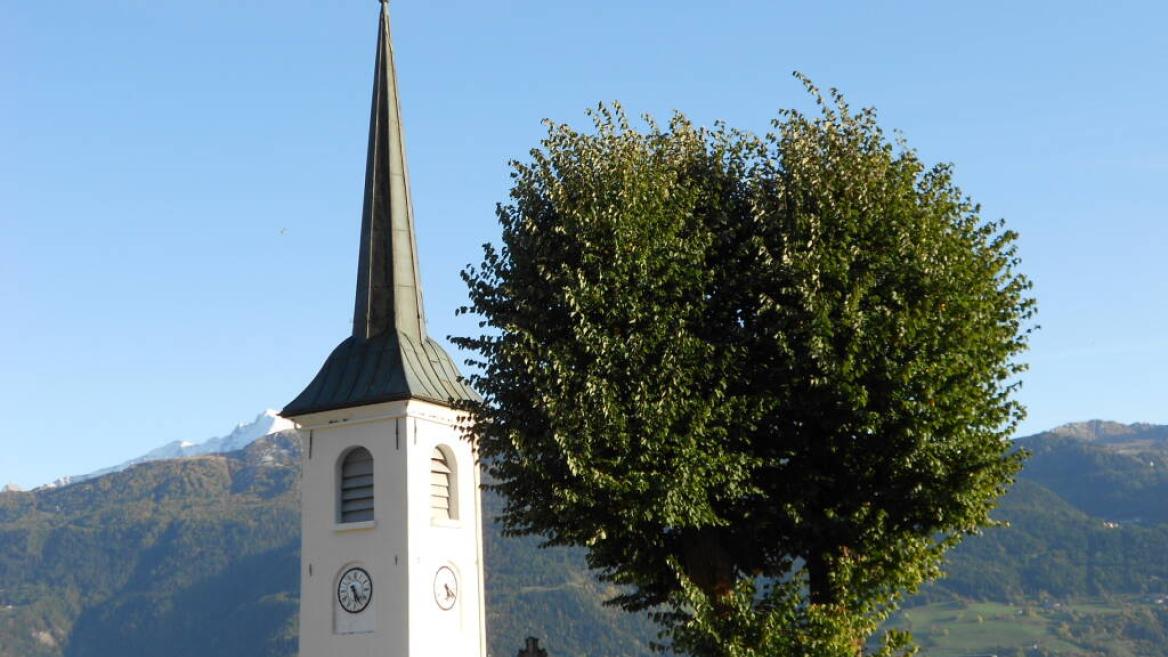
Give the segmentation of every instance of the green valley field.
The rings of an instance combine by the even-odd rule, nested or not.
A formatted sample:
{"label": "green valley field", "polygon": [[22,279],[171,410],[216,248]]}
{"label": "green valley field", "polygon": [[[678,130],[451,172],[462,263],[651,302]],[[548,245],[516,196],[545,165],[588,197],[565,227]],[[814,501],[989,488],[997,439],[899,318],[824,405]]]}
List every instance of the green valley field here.
{"label": "green valley field", "polygon": [[1015,604],[988,602],[956,601],[926,604],[902,610],[890,625],[912,631],[924,654],[933,657],[953,657],[994,654],[1004,657],[1035,655],[1138,657],[1162,653],[1168,638],[1164,630],[1168,616],[1168,608],[1141,595],[1131,599],[1087,600],[1066,603],[1042,602]]}

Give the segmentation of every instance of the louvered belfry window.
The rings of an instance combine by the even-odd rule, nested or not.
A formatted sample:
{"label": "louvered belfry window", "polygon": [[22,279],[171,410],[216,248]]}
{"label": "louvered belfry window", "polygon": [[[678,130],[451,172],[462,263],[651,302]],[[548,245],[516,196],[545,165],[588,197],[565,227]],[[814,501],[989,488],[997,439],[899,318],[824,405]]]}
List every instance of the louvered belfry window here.
{"label": "louvered belfry window", "polygon": [[345,457],[341,467],[340,502],[340,523],[347,523],[374,520],[374,482],[373,457],[367,449],[359,447],[350,451]]}
{"label": "louvered belfry window", "polygon": [[431,464],[431,519],[452,519],[456,517],[455,504],[452,492],[453,476],[453,470],[445,452],[440,448],[435,448],[432,453]]}

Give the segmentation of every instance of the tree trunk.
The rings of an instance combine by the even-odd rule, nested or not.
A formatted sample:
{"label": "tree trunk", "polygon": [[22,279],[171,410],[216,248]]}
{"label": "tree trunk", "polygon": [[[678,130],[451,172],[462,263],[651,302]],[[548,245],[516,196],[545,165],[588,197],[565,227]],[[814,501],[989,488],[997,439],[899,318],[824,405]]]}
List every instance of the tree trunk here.
{"label": "tree trunk", "polygon": [[688,577],[715,603],[732,592],[735,578],[735,566],[730,553],[724,548],[717,531],[705,530],[686,536],[682,541],[683,566]]}
{"label": "tree trunk", "polygon": [[[834,560],[831,554],[819,549],[812,551],[807,558],[806,566],[808,571],[810,600],[812,604],[827,606],[833,606],[840,603],[840,596],[838,591],[831,581],[830,572],[831,564]],[[856,657],[864,657],[864,642],[862,638],[856,637],[854,650]],[[842,548],[843,554],[847,555],[847,548]]]}
{"label": "tree trunk", "polygon": [[830,579],[829,565],[830,561],[827,554],[819,550],[812,550],[808,556],[806,566],[808,571],[810,600],[812,604],[823,605],[833,605],[837,600]]}

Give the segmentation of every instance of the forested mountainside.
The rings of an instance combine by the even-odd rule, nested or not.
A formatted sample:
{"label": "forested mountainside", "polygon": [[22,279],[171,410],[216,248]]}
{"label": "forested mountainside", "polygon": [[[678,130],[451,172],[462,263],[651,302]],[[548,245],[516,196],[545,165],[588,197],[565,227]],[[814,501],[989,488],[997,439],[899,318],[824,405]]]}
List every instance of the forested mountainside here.
{"label": "forested mountainside", "polygon": [[1058,429],[1019,440],[1019,444],[1032,453],[1023,476],[1047,488],[1086,514],[1121,523],[1153,524],[1168,523],[1168,427],[1144,424],[1126,425],[1096,421],[1066,425]]}
{"label": "forested mountainside", "polygon": [[[0,493],[0,657],[122,657],[155,656],[292,657],[296,651],[299,446],[289,434],[273,434],[235,453],[148,463],[63,488]],[[1098,655],[1168,657],[1168,467],[1168,427],[1086,423],[1019,440],[1032,454],[1019,482],[994,515],[1011,523],[969,540],[951,556],[948,578],[926,589],[895,622],[915,631],[929,655],[940,657],[990,651],[1005,655]],[[553,657],[647,655],[655,631],[645,619],[601,606],[612,592],[591,577],[578,550],[540,550],[536,539],[503,538],[494,524],[486,532],[489,652],[497,657],[514,655],[528,634],[541,637]],[[489,518],[501,507],[497,497],[483,499]]]}
{"label": "forested mountainside", "polygon": [[229,456],[207,456],[146,464],[62,488],[0,495],[0,656],[13,657],[116,655],[292,655],[296,648],[294,577],[298,571],[298,455],[294,439],[279,433]]}
{"label": "forested mountainside", "polygon": [[1143,424],[1131,425],[1095,421],[1070,425],[1018,440],[1018,446],[1031,452],[1018,481],[993,515],[1009,524],[965,541],[949,558],[948,577],[925,590],[894,622],[913,631],[928,656],[944,657],[983,654],[1036,657],[1161,657],[1168,656],[1168,466],[1168,427]]}

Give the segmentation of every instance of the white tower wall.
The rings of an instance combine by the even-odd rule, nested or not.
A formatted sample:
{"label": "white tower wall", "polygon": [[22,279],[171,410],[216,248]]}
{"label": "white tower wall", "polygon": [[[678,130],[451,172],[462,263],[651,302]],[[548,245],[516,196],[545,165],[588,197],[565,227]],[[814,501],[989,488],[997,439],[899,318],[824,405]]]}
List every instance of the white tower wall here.
{"label": "white tower wall", "polygon": [[[486,657],[479,473],[472,446],[460,436],[457,411],[416,399],[297,416],[303,443],[300,657]],[[340,461],[355,446],[368,449],[374,460],[374,521],[339,523]],[[452,490],[457,510],[457,518],[431,520],[431,455],[441,445],[452,460]],[[337,598],[337,582],[344,571],[356,565],[369,573],[374,590],[368,607],[355,615],[341,608]],[[442,609],[435,597],[434,579],[441,567],[449,567],[457,576],[457,595],[451,609]]]}

